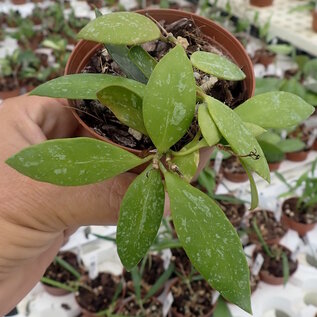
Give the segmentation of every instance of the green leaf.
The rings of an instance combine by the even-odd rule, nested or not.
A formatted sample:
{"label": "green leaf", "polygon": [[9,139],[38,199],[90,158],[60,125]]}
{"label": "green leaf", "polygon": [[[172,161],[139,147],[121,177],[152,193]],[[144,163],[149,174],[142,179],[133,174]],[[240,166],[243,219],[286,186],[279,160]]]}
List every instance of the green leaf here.
{"label": "green leaf", "polygon": [[221,138],[221,134],[220,134],[218,129],[209,113],[206,102],[204,103],[199,106],[198,111],[198,123],[202,134],[209,146],[213,146],[219,142]]}
{"label": "green leaf", "polygon": [[256,208],[258,205],[259,200],[258,197],[258,193],[255,181],[254,180],[253,176],[251,172],[244,162],[241,159],[240,161],[248,176],[250,182],[251,198],[251,205],[250,209],[252,210]]}
{"label": "green leaf", "polygon": [[285,92],[272,92],[255,96],[236,108],[235,111],[243,121],[254,123],[264,128],[283,128],[296,125],[309,117],[314,112],[314,108],[299,97],[293,94]]}
{"label": "green leaf", "polygon": [[66,261],[61,258],[62,257],[56,256],[55,259],[56,263],[57,263],[61,266],[66,270],[70,272],[70,273],[78,279],[80,279],[81,276],[79,272],[70,264]]}
{"label": "green leaf", "polygon": [[302,84],[294,77],[288,80],[284,80],[284,82],[280,88],[281,91],[288,92],[298,96],[304,99],[306,94],[306,90]]}
{"label": "green leaf", "polygon": [[64,186],[76,186],[95,183],[102,181],[120,174],[144,163],[147,159],[141,159],[125,150],[105,142],[89,138],[71,138],[69,139],[60,139],[47,141],[43,143],[31,146],[10,157],[6,162],[10,166],[25,175],[36,180]]}
{"label": "green leaf", "polygon": [[133,80],[122,77],[103,74],[74,74],[60,77],[47,82],[37,87],[31,91],[30,95],[47,96],[56,98],[79,99],[88,99],[92,100],[97,99],[97,92],[104,88],[112,85],[121,86],[131,90],[141,96],[143,97],[145,85]]}
{"label": "green leaf", "polygon": [[76,289],[72,288],[72,287],[67,285],[67,284],[62,283],[51,279],[43,276],[41,279],[41,282],[48,285],[58,288],[63,289],[70,292],[76,292]]}
{"label": "green leaf", "polygon": [[282,44],[277,44],[275,45],[268,45],[267,48],[274,53],[278,54],[287,55],[288,55],[294,51],[294,47],[290,45]]}
{"label": "green leaf", "polygon": [[281,141],[281,137],[277,133],[270,131],[268,131],[263,134],[257,137],[258,141],[263,141],[268,143],[275,144],[279,143]]}
{"label": "green leaf", "polygon": [[288,153],[300,151],[304,149],[306,145],[304,142],[299,139],[287,139],[279,142],[277,145],[280,150],[285,153]]}
{"label": "green leaf", "polygon": [[147,83],[147,79],[144,75],[140,70],[129,57],[129,50],[127,46],[121,45],[115,45],[107,44],[105,46],[108,52],[116,63],[117,63],[122,71],[126,74],[128,78],[133,79],[137,81],[145,84]]}
{"label": "green leaf", "polygon": [[192,66],[184,50],[181,46],[178,45],[168,52],[160,61],[155,68],[146,87],[143,102],[143,115],[146,129],[151,139],[159,152],[164,153],[173,145],[182,138],[191,124],[194,116],[196,100],[196,89]]}
{"label": "green leaf", "polygon": [[171,210],[174,224],[179,238],[188,256],[195,267],[211,286],[217,290],[229,301],[237,305],[246,311],[251,313],[250,298],[249,271],[245,255],[242,248],[240,240],[234,228],[216,202],[178,177],[166,171],[164,174],[171,205]]}
{"label": "green leaf", "polygon": [[243,122],[246,127],[251,133],[254,137],[257,137],[265,133],[266,132],[268,131],[263,128],[253,123],[245,122]]}
{"label": "green leaf", "polygon": [[[172,162],[177,165],[178,168],[187,182],[190,182],[195,175],[196,174],[199,163],[199,150],[197,150],[187,155],[173,157]],[[190,149],[199,143],[199,140],[194,140],[182,148],[179,152],[180,153],[181,153]]]}
{"label": "green leaf", "polygon": [[108,107],[122,123],[146,135],[148,135],[144,125],[142,109],[142,96],[139,95],[128,89],[124,87],[116,86],[108,86],[97,93],[98,100],[104,105]]}
{"label": "green leaf", "polygon": [[146,77],[146,78],[150,78],[151,75],[154,69],[157,64],[157,61],[146,51],[140,46],[133,46],[129,51],[128,55],[131,60],[140,70]]}
{"label": "green leaf", "polygon": [[306,62],[303,68],[303,73],[304,71],[305,76],[310,76],[316,79],[317,79],[317,58],[313,58],[315,59],[310,59],[310,60]]}
{"label": "green leaf", "polygon": [[140,14],[131,12],[117,12],[114,13],[103,15],[88,23],[78,34],[78,38],[107,44],[122,45],[132,45],[139,44],[158,39],[161,34],[157,25],[148,18]]}
{"label": "green leaf", "polygon": [[253,218],[252,225],[253,229],[255,232],[261,244],[263,249],[266,253],[268,256],[273,257],[273,254],[270,248],[265,241],[261,232],[261,231],[258,226],[256,220],[256,218]]}
{"label": "green leaf", "polygon": [[257,95],[261,94],[275,91],[279,91],[279,89],[282,84],[283,80],[278,78],[256,78],[256,84],[255,95]]}
{"label": "green leaf", "polygon": [[277,146],[271,143],[267,143],[269,142],[259,140],[259,143],[263,151],[266,158],[266,159],[269,163],[280,162],[285,158],[284,152]]}
{"label": "green leaf", "polygon": [[245,79],[246,76],[241,69],[227,58],[214,53],[199,51],[195,51],[191,56],[191,61],[194,66],[200,70],[204,72],[212,75],[220,79],[235,81],[239,81]]}
{"label": "green leaf", "polygon": [[226,302],[225,301],[222,297],[219,297],[215,310],[213,314],[213,317],[232,317],[232,315],[228,307]]}
{"label": "green leaf", "polygon": [[228,107],[219,101],[209,96],[206,100],[208,104],[208,109],[220,132],[230,145],[235,153],[240,156],[245,156],[253,153],[259,155],[258,160],[251,156],[241,157],[241,160],[252,170],[268,181],[270,181],[270,171],[262,150],[256,139],[246,127],[243,123],[238,115]]}
{"label": "green leaf", "polygon": [[117,230],[117,241],[118,253],[123,264],[127,270],[131,270],[135,266],[136,266],[149,249],[155,238],[159,229],[164,209],[164,202],[165,194],[160,172],[150,167],[135,179],[128,189],[121,204],[119,220]]}

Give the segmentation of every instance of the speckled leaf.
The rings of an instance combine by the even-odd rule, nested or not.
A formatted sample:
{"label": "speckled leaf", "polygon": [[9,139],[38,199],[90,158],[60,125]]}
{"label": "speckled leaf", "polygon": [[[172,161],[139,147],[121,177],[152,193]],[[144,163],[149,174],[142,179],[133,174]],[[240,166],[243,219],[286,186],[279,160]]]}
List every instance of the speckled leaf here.
{"label": "speckled leaf", "polygon": [[52,140],[26,148],[8,159],[6,163],[21,173],[36,180],[64,186],[75,186],[89,184],[99,182],[115,176],[131,169],[143,163],[144,160],[116,146],[97,140],[90,138],[72,138],[70,139],[64,139]]}
{"label": "speckled leaf", "polygon": [[225,57],[214,53],[199,51],[195,51],[191,56],[191,61],[194,66],[199,69],[206,73],[210,74],[220,79],[235,81],[239,81],[245,79],[246,76],[240,68],[235,64]]}
{"label": "speckled leaf", "polygon": [[269,168],[262,150],[256,139],[243,123],[239,116],[227,106],[219,101],[209,96],[206,100],[208,105],[208,109],[213,119],[222,135],[228,142],[235,153],[240,156],[245,156],[253,153],[259,156],[258,160],[251,156],[246,157],[241,157],[241,160],[252,170],[268,181],[270,181],[270,173]]}
{"label": "speckled leaf", "polygon": [[118,64],[123,73],[127,75],[128,78],[133,79],[137,81],[145,84],[147,83],[147,79],[143,73],[141,71],[130,58],[129,55],[129,49],[127,46],[123,45],[114,45],[108,44],[104,46],[106,47],[108,52],[116,63]]}
{"label": "speckled leaf", "polygon": [[254,123],[264,128],[283,128],[293,126],[298,124],[310,116],[313,112],[314,108],[299,97],[293,94],[285,92],[270,92],[264,94],[258,95],[248,100],[236,108],[235,111],[243,121]]}
{"label": "speckled leaf", "polygon": [[248,176],[250,182],[251,200],[251,204],[250,208],[251,210],[255,209],[258,205],[259,200],[258,197],[258,193],[255,181],[254,180],[252,173],[246,165],[241,159],[240,161],[241,163]]}
{"label": "speckled leaf", "polygon": [[157,234],[161,221],[163,215],[165,194],[160,172],[150,167],[133,181],[126,193],[121,204],[119,220],[117,230],[117,241],[118,253],[123,264],[127,270],[131,270],[145,255],[152,244]]}
{"label": "speckled leaf", "polygon": [[206,103],[204,103],[199,106],[198,111],[198,123],[202,134],[209,146],[212,146],[216,144],[220,141],[221,137],[221,135],[213,120],[210,115]]}
{"label": "speckled leaf", "polygon": [[30,95],[46,96],[58,98],[77,99],[88,99],[92,100],[97,99],[97,92],[106,87],[112,85],[122,86],[133,91],[141,96],[143,96],[145,85],[133,80],[128,79],[123,77],[107,75],[108,74],[74,74],[60,77],[47,82],[37,87],[31,91]]}
{"label": "speckled leaf", "polygon": [[263,128],[253,123],[245,122],[243,122],[246,127],[251,133],[253,136],[257,137],[268,131]]}
{"label": "speckled leaf", "polygon": [[132,12],[117,12],[100,16],[86,25],[78,34],[78,38],[107,44],[124,45],[132,45],[139,44],[158,39],[160,36],[160,31],[156,24],[148,18],[140,14]]}
{"label": "speckled leaf", "polygon": [[194,116],[196,100],[196,86],[192,66],[184,50],[181,46],[178,45],[168,52],[160,61],[155,68],[146,87],[143,102],[143,115],[146,129],[151,139],[159,152],[164,153],[184,135],[191,124],[192,120]]}
{"label": "speckled leaf", "polygon": [[140,46],[134,46],[130,49],[129,53],[129,57],[146,77],[149,79],[154,69],[157,64],[157,61],[146,51]]}
{"label": "speckled leaf", "polygon": [[97,93],[98,100],[103,104],[109,108],[122,123],[146,135],[147,135],[143,120],[142,105],[142,97],[130,90],[124,87],[116,86],[110,86],[103,89]]}
{"label": "speckled leaf", "polygon": [[[184,178],[187,182],[190,182],[194,176],[196,174],[199,162],[199,150],[197,150],[185,156],[179,156],[173,157],[172,162],[177,165],[178,168]],[[179,152],[180,154],[182,151],[186,151],[188,150],[199,143],[199,141],[194,140],[182,148]]]}
{"label": "speckled leaf", "polygon": [[191,261],[195,267],[205,279],[229,301],[237,305],[246,311],[251,312],[250,299],[249,271],[245,255],[242,248],[240,240],[234,228],[216,202],[205,194],[171,173],[165,172],[165,179],[170,200],[172,216],[178,237]]}
{"label": "speckled leaf", "polygon": [[272,144],[276,144],[280,142],[281,140],[281,136],[276,133],[272,131],[268,131],[256,138],[260,141],[264,141]]}

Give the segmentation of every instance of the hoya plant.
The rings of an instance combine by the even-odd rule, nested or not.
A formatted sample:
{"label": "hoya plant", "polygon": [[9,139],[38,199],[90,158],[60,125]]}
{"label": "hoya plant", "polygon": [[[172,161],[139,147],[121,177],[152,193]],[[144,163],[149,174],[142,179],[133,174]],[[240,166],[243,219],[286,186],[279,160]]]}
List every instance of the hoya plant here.
{"label": "hoya plant", "polygon": [[[127,271],[133,269],[146,253],[155,239],[163,217],[165,192],[168,193],[173,221],[179,240],[196,269],[224,298],[251,313],[250,298],[249,270],[239,237],[219,206],[212,198],[190,185],[190,181],[197,171],[200,149],[205,147],[220,146],[238,157],[249,175],[252,195],[252,208],[256,207],[258,199],[255,183],[252,176],[253,171],[270,182],[270,172],[262,150],[256,138],[268,128],[282,128],[295,125],[310,116],[315,109],[300,98],[287,92],[276,92],[259,95],[246,101],[234,110],[206,93],[195,82],[194,69],[218,79],[241,81],[246,77],[238,66],[224,57],[210,52],[198,51],[191,54],[186,51],[186,40],[163,31],[155,21],[138,13],[119,12],[100,16],[92,21],[79,32],[78,38],[103,43],[109,53],[125,72],[126,78],[107,74],[79,74],[67,75],[45,83],[34,90],[33,95],[73,99],[87,99],[98,100],[112,111],[121,123],[149,137],[156,149],[153,153],[141,158],[118,146],[90,138],[79,138],[52,140],[27,148],[8,159],[6,163],[18,171],[36,180],[63,186],[79,186],[103,181],[146,163],[147,167],[132,183],[126,193],[121,204],[117,233],[118,254]],[[141,44],[156,40],[171,43],[172,48],[158,61],[151,57]],[[196,117],[199,125],[199,132],[178,152],[171,149],[185,134]]]}

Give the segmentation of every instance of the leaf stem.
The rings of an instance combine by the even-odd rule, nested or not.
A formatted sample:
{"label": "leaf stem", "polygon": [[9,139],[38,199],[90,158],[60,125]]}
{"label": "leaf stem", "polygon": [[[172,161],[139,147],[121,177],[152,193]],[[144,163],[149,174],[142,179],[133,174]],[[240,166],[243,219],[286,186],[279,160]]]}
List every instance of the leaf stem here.
{"label": "leaf stem", "polygon": [[207,147],[208,147],[208,145],[205,140],[206,139],[202,139],[198,144],[187,150],[183,151],[176,152],[172,151],[171,152],[172,155],[176,157],[179,157],[188,155],[202,148]]}

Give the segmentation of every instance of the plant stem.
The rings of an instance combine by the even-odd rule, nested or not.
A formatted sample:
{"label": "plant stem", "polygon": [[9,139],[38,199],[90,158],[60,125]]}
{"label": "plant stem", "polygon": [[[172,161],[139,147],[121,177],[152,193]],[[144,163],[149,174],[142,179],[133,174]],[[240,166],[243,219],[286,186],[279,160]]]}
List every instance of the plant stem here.
{"label": "plant stem", "polygon": [[208,146],[208,145],[205,140],[206,139],[202,139],[198,144],[191,148],[187,150],[183,151],[176,152],[172,151],[171,152],[173,156],[178,157],[185,156],[190,154],[200,149]]}
{"label": "plant stem", "polygon": [[69,286],[63,283],[56,281],[49,278],[43,277],[41,278],[41,282],[42,282],[51,286],[62,289],[72,292],[76,292],[76,289]]}

